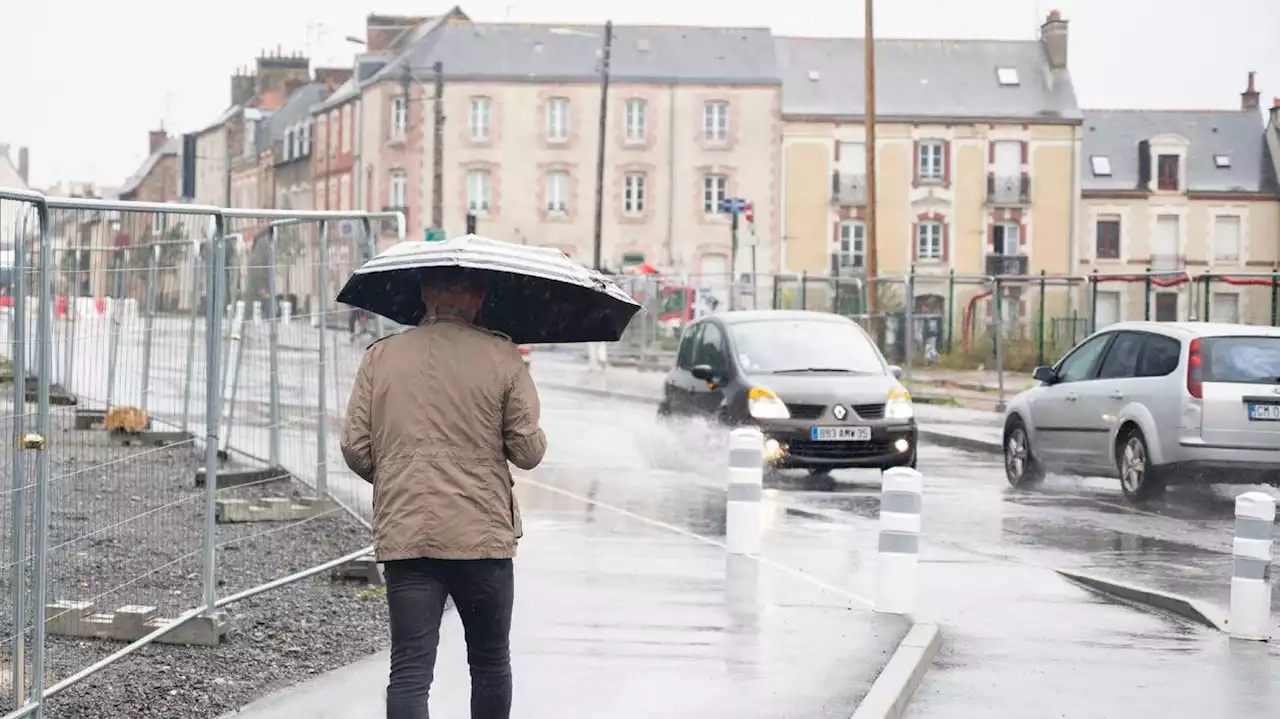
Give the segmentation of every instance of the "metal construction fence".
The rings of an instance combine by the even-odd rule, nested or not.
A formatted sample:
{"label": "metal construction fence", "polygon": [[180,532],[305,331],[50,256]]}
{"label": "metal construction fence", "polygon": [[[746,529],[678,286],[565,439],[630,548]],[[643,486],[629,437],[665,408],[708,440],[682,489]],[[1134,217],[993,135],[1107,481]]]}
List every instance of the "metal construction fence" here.
{"label": "metal construction fence", "polygon": [[[0,247],[12,261],[0,269],[0,380],[8,384],[3,419],[9,439],[0,470],[0,631],[4,631],[0,698],[12,717],[42,716],[60,692],[153,641],[201,645],[218,643],[228,630],[222,607],[242,598],[351,560],[369,549],[370,487],[345,470],[335,437],[365,340],[353,340],[347,311],[329,302],[353,268],[376,251],[377,223],[394,223],[402,239],[405,220],[397,213],[274,211],[43,197],[36,193],[0,190]],[[291,535],[302,544],[322,536],[331,556],[281,551],[275,541]],[[386,329],[377,321],[367,331],[375,336]]]}
{"label": "metal construction fence", "polygon": [[1206,320],[1280,326],[1280,271],[1194,274],[1145,269],[1130,274],[1093,272],[1085,275],[966,275],[911,270],[904,274],[873,277],[794,274],[728,276],[672,275],[622,275],[619,283],[647,308],[607,352],[612,362],[647,365],[671,364],[684,325],[706,314],[731,309],[800,309],[830,312],[848,316],[863,324],[893,361],[1028,371],[1038,364],[1050,363],[1095,330],[1122,320],[1194,321]]}

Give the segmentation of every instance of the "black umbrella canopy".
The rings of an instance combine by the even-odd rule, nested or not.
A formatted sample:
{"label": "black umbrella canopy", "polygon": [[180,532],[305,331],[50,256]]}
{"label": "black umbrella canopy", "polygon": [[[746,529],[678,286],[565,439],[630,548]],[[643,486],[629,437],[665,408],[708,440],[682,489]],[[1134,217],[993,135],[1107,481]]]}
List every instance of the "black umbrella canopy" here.
{"label": "black umbrella canopy", "polygon": [[354,273],[337,297],[338,302],[378,314],[402,325],[418,325],[427,311],[421,299],[422,284],[431,282],[432,273],[443,268],[467,268],[484,276],[487,292],[477,324],[508,335],[518,344],[617,341],[640,306],[607,277],[578,265],[558,250],[510,244],[469,234],[446,242],[401,242],[368,262]]}

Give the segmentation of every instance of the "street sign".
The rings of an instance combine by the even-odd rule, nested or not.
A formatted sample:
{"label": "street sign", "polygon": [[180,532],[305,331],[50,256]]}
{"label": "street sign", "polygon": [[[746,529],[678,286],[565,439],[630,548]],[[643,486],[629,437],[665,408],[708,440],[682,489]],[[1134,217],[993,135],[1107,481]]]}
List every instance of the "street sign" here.
{"label": "street sign", "polygon": [[739,197],[724,198],[722,206],[722,211],[731,214],[738,214],[742,213],[746,206],[746,199]]}
{"label": "street sign", "polygon": [[446,240],[446,235],[443,229],[429,228],[425,230],[424,242],[440,242]]}

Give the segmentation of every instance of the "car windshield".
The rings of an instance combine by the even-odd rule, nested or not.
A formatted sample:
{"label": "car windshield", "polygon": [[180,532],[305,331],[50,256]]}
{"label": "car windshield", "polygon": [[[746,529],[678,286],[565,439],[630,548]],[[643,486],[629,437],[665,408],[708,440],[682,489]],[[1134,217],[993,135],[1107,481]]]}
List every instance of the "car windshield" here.
{"label": "car windshield", "polygon": [[729,327],[740,366],[748,373],[778,373],[833,372],[871,374],[884,374],[885,368],[877,350],[857,326],[848,323],[816,320],[763,320],[733,324]]}
{"label": "car windshield", "polygon": [[1203,381],[1217,382],[1280,384],[1280,337],[1219,337],[1204,339],[1204,356]]}

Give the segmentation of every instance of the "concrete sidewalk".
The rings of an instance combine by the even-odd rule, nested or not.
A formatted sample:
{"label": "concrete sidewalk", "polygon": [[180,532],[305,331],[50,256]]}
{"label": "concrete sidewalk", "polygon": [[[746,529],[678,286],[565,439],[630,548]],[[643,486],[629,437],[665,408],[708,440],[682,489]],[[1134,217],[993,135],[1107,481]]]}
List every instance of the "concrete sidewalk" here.
{"label": "concrete sidewalk", "polygon": [[[526,532],[517,562],[517,601],[512,640],[515,681],[515,717],[538,719],[730,717],[741,719],[788,717],[848,719],[908,632],[906,618],[870,613],[858,599],[748,557],[729,557],[722,547],[672,527],[540,484],[519,483]],[[255,703],[232,715],[244,719],[381,719],[389,656],[385,652]],[[452,613],[445,619],[431,702],[434,719],[463,719],[468,716],[469,682],[461,625]],[[813,521],[789,517],[768,530],[773,538],[787,533],[788,524]]]}
{"label": "concrete sidewalk", "polygon": [[[539,386],[656,404],[661,395],[665,372],[641,371],[629,368],[611,367],[602,371],[592,371],[587,365],[555,355],[541,355],[536,357],[531,365],[532,375]],[[915,408],[922,437],[937,444],[977,452],[1002,453],[1004,416],[992,412],[918,403]]]}

